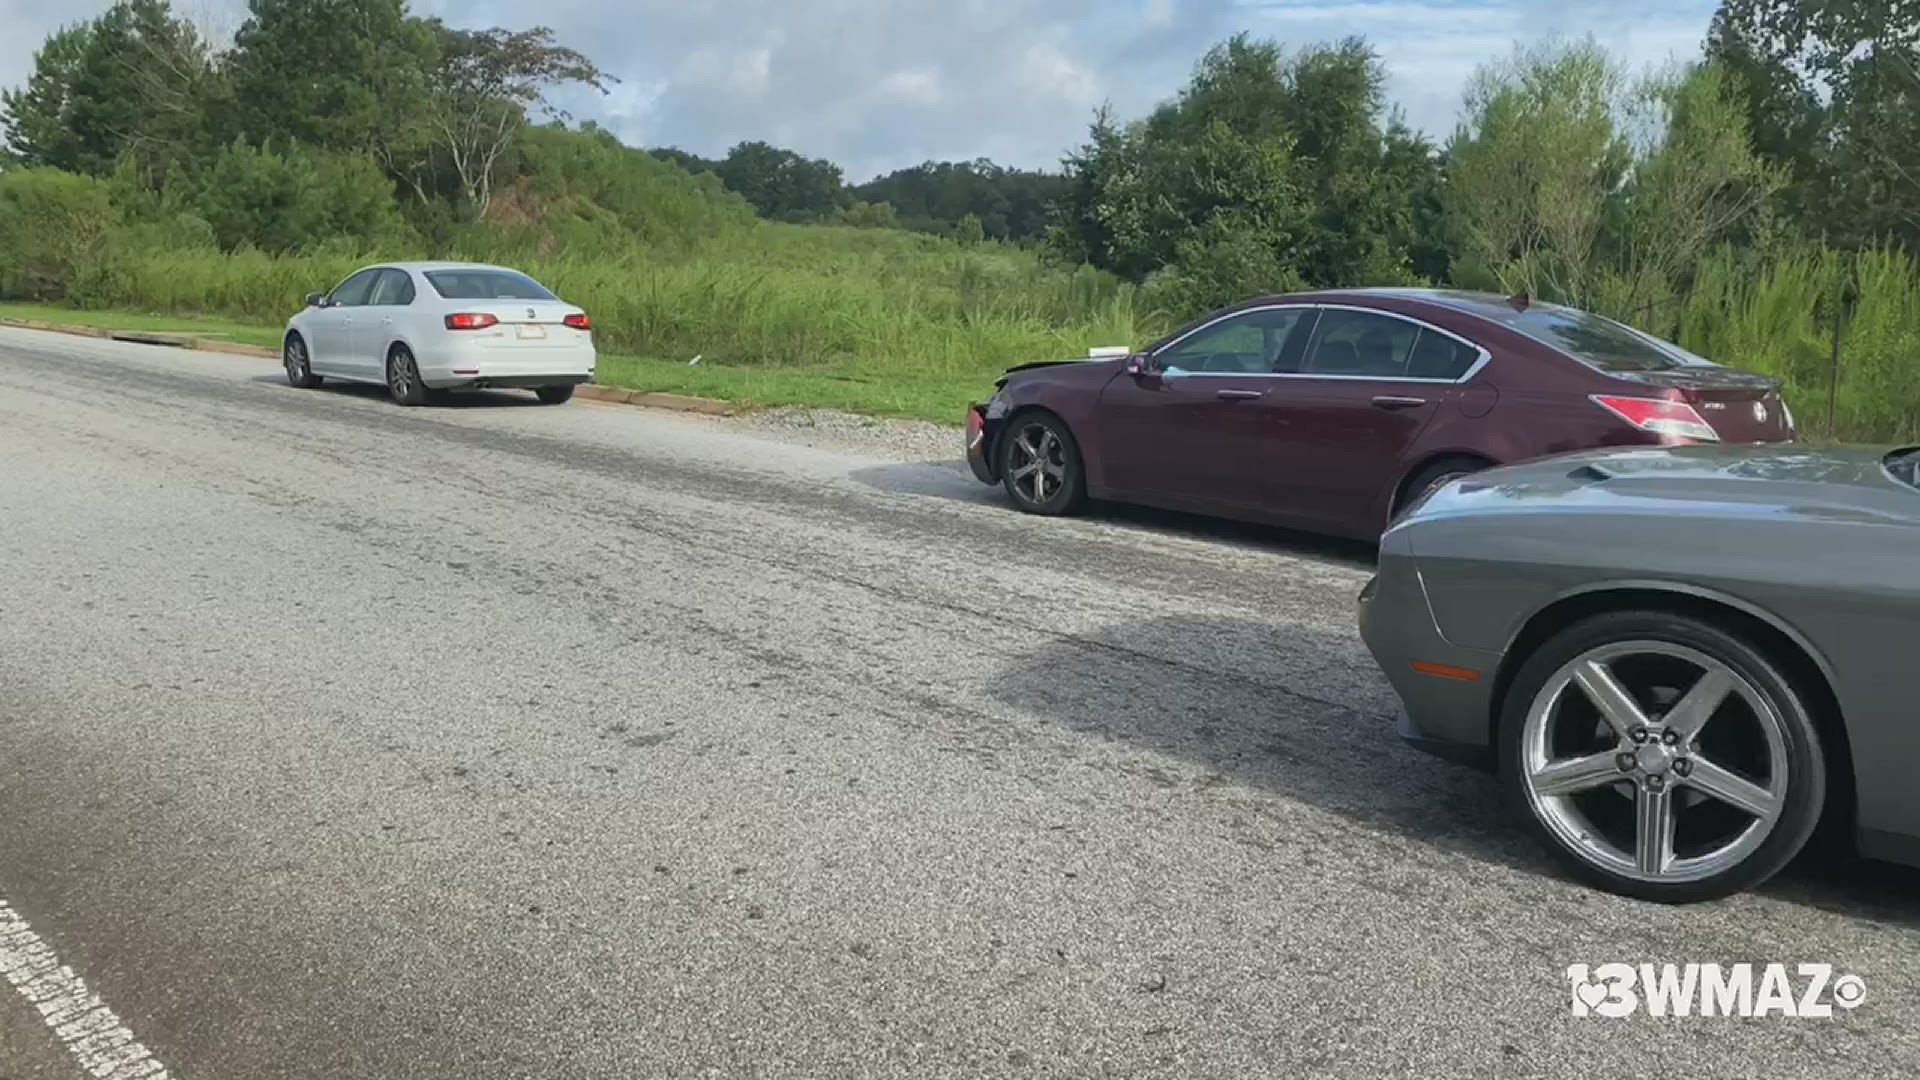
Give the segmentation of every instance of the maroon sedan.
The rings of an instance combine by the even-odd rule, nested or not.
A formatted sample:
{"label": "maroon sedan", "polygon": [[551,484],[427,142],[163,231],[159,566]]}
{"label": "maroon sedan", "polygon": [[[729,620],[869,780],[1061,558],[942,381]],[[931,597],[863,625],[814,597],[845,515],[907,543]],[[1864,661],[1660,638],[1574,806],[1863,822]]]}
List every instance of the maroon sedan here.
{"label": "maroon sedan", "polygon": [[1595,314],[1551,304],[1470,292],[1394,289],[1315,292],[1251,301],[1217,312],[1137,354],[1122,358],[1026,365],[1007,372],[992,399],[968,411],[968,463],[982,482],[1003,484],[1018,508],[1041,515],[1071,513],[1093,497],[1373,539],[1409,500],[1455,477],[1490,467],[1567,451],[1610,446],[1792,441],[1794,428],[1775,379],[1718,366],[1675,346]]}

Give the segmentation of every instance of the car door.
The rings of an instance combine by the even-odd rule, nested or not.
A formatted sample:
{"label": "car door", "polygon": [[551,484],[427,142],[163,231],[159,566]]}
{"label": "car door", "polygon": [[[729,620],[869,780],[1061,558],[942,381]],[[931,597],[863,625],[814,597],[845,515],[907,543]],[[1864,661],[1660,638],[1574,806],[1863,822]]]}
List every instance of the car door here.
{"label": "car door", "polygon": [[363,307],[382,271],[378,268],[369,268],[352,275],[329,293],[326,306],[314,312],[307,322],[313,339],[309,344],[311,364],[314,372],[339,376],[364,377],[364,369],[354,365],[353,320],[357,311]]}
{"label": "car door", "polygon": [[416,290],[410,275],[403,270],[389,268],[382,270],[364,308],[358,312],[352,330],[353,343],[352,350],[353,362],[358,372],[366,377],[384,379],[386,352],[392,342],[403,337],[402,326],[416,297]]}
{"label": "car door", "polygon": [[1279,384],[1274,367],[1291,365],[1291,354],[1303,347],[1314,313],[1309,305],[1264,307],[1236,313],[1201,328],[1154,353],[1140,374],[1116,376],[1103,390],[1099,406],[1104,483],[1122,497],[1170,506],[1240,512],[1260,506],[1265,496],[1262,468],[1269,405]]}
{"label": "car door", "polygon": [[1271,497],[1278,513],[1333,530],[1358,535],[1376,531],[1384,522],[1374,521],[1384,489],[1399,480],[1412,444],[1457,390],[1456,380],[1480,357],[1478,348],[1435,328],[1385,312],[1324,306],[1297,374],[1287,377],[1281,422],[1273,431],[1287,466],[1271,473]]}

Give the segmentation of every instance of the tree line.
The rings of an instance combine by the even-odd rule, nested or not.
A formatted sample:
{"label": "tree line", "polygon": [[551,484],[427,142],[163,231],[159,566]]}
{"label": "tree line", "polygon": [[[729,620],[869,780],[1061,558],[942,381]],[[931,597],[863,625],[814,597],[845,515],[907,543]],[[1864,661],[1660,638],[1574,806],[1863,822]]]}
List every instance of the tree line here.
{"label": "tree line", "polygon": [[1427,282],[1530,291],[1657,324],[1670,319],[1703,263],[1730,250],[1763,261],[1792,246],[1913,249],[1920,227],[1920,13],[1890,0],[1723,0],[1698,62],[1636,76],[1589,41],[1535,46],[1483,67],[1466,89],[1458,129],[1438,142],[1408,127],[1386,101],[1386,68],[1363,38],[1296,49],[1240,34],[1209,51],[1177,94],[1144,117],[1124,120],[1103,109],[1057,172],[1019,170],[986,161],[930,162],[851,186],[835,163],[752,140],[713,160],[675,149],[634,150],[592,124],[574,125],[549,100],[560,86],[604,92],[616,79],[545,29],[462,29],[410,13],[405,0],[253,0],[232,42],[212,42],[161,0],[120,0],[100,17],[59,30],[41,47],[26,85],[0,93],[7,167],[89,178],[99,190],[55,196],[42,176],[40,198],[110,199],[130,219],[177,228],[225,247],[297,252],[331,242],[446,249],[477,224],[558,244],[658,243],[727,227],[747,218],[889,227],[1039,245],[1052,257],[1158,285],[1156,294],[1185,311],[1255,292],[1307,286]]}

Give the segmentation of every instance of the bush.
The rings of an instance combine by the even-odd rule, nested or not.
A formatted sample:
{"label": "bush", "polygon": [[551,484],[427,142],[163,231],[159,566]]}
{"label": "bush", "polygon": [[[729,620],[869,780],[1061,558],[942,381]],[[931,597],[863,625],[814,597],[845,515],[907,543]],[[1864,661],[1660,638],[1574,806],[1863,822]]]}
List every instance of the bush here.
{"label": "bush", "polygon": [[104,182],[51,169],[27,169],[0,172],[0,297],[29,300],[65,300],[104,272],[111,236],[121,220]]}
{"label": "bush", "polygon": [[370,158],[294,146],[283,151],[236,142],[225,147],[198,171],[191,181],[193,202],[223,248],[232,251],[249,246],[272,252],[299,252],[311,249],[330,238],[346,236],[365,247],[399,249],[411,246],[411,234],[395,203],[392,183]]}

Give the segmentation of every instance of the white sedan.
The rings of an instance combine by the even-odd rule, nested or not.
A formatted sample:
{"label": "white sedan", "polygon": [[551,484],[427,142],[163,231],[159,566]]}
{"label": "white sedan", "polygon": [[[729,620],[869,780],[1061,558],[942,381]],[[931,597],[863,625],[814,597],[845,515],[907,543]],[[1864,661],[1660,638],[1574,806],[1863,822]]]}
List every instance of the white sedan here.
{"label": "white sedan", "polygon": [[438,391],[490,387],[532,388],[544,404],[561,404],[594,375],[596,358],[588,316],[521,272],[497,266],[457,263],[396,263],[368,267],[354,273],[328,293],[309,295],[307,307],[289,320],[283,344],[283,358],[290,385],[311,388],[326,379],[386,385],[394,400],[404,405],[421,405]]}

